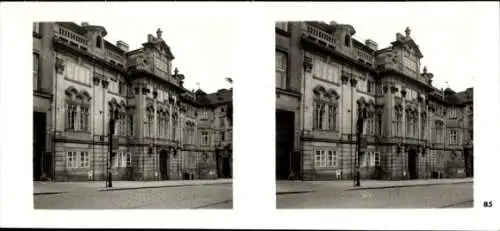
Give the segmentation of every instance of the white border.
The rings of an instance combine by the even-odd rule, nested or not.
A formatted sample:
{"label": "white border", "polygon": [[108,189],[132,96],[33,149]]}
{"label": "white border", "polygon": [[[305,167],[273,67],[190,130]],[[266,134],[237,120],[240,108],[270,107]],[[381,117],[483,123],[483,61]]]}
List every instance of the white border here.
{"label": "white border", "polygon": [[[311,229],[498,229],[498,213],[500,205],[498,185],[498,139],[493,132],[498,131],[499,95],[499,44],[498,3],[411,3],[442,8],[442,16],[446,17],[448,4],[462,4],[470,10],[475,11],[474,24],[476,33],[470,33],[472,43],[463,45],[475,47],[482,43],[490,44],[491,49],[477,50],[477,54],[470,64],[487,71],[488,76],[475,76],[474,96],[475,132],[475,174],[474,195],[476,208],[461,210],[292,210],[275,210],[274,152],[274,106],[275,102],[274,85],[274,20],[334,19],[329,10],[351,4],[359,6],[361,13],[376,9],[385,17],[390,17],[390,12],[396,12],[402,7],[408,10],[409,3],[235,3],[76,3],[2,3],[0,15],[1,54],[0,73],[1,127],[2,131],[0,169],[1,199],[0,222],[3,227],[106,227],[152,228],[268,228]],[[116,20],[131,20],[135,17],[146,17],[152,20],[228,20],[241,26],[225,36],[234,36],[233,44],[228,44],[232,52],[234,62],[227,66],[233,71],[234,87],[234,210],[194,211],[181,210],[89,211],[33,211],[32,206],[32,187],[31,174],[32,100],[31,77],[31,21],[44,21],[65,20],[77,22],[110,16]],[[492,200],[495,204],[494,208],[484,209],[481,202],[485,200]]]}

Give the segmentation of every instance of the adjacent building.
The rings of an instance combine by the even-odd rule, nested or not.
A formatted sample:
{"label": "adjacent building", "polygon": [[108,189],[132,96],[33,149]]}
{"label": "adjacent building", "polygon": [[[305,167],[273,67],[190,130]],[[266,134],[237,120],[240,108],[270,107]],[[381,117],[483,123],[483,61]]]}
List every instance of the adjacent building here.
{"label": "adjacent building", "polygon": [[[440,90],[431,85],[433,76],[425,67],[421,68],[420,59],[424,56],[411,36],[410,28],[406,28],[405,35],[397,33],[395,41],[387,48],[379,49],[377,43],[369,39],[363,42],[354,38],[356,31],[352,25],[311,21],[307,22],[276,22],[276,137],[276,179],[298,179],[311,180],[334,179],[352,179],[359,163],[362,179],[383,179],[390,180],[472,176],[473,88],[457,93],[450,89]],[[357,147],[357,129],[356,122],[361,112],[366,113],[361,135],[364,145],[358,154]],[[289,115],[287,120],[283,120],[283,109]]]}
{"label": "adjacent building", "polygon": [[[232,123],[221,124],[221,118],[232,122],[232,113],[220,114],[221,108],[232,110],[232,89],[222,89],[212,94],[186,89],[183,85],[185,76],[172,67],[171,61],[175,58],[170,48],[162,38],[162,32],[159,28],[155,36],[149,34],[140,49],[131,50],[123,40],[113,44],[105,39],[107,32],[104,27],[86,23],[78,24],[70,22],[46,22],[33,24],[34,98],[34,180],[49,178],[56,180],[103,180],[109,171],[114,179],[129,180],[158,180],[201,179],[231,176],[232,145],[228,145],[223,151],[219,150],[219,140],[231,144]],[[110,146],[110,129],[109,122],[112,117],[116,118],[112,139],[115,145]],[[222,130],[228,132],[220,139]],[[223,92],[223,101],[217,97]],[[227,158],[229,163],[223,164]]]}

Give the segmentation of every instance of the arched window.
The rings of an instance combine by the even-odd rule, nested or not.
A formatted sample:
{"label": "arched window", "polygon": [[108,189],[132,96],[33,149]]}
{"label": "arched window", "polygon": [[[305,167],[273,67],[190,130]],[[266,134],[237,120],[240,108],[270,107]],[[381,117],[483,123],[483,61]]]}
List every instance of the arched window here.
{"label": "arched window", "polygon": [[325,130],[336,131],[338,126],[337,125],[337,120],[338,100],[339,96],[335,90],[331,89],[328,92],[323,86],[318,86],[314,88],[313,113],[313,130]]}
{"label": "arched window", "polygon": [[172,125],[172,140],[176,140],[176,133],[178,121],[177,115],[174,113],[172,120],[173,120]]}
{"label": "arched window", "polygon": [[345,36],[345,45],[346,47],[350,47],[351,42],[351,38],[348,34],[346,35]]}
{"label": "arched window", "polygon": [[169,133],[170,135],[169,130],[170,116],[167,110],[165,113],[165,122],[164,131],[166,139],[169,139]]}
{"label": "arched window", "polygon": [[96,46],[97,48],[101,48],[102,46],[102,40],[101,36],[97,36],[96,39]]}

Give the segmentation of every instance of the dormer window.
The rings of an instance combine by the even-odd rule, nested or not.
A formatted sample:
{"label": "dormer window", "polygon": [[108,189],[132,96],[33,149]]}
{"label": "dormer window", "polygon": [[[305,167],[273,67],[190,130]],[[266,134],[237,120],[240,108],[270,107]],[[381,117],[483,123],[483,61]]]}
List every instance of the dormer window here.
{"label": "dormer window", "polygon": [[97,36],[96,39],[96,46],[97,48],[101,48],[102,46],[102,40],[101,36]]}
{"label": "dormer window", "polygon": [[350,41],[351,39],[349,35],[346,35],[345,38],[345,45],[346,47],[350,47]]}

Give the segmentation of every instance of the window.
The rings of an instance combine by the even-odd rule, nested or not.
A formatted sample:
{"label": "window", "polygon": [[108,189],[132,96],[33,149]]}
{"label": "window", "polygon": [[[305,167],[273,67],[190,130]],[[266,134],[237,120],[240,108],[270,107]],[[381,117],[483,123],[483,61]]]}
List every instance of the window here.
{"label": "window", "polygon": [[171,139],[175,140],[176,138],[176,132],[178,121],[177,123],[177,118],[173,118],[172,134],[172,135]]}
{"label": "window", "polygon": [[120,135],[125,136],[129,135],[128,134],[128,130],[129,130],[127,126],[128,125],[127,121],[127,117],[123,115],[121,116],[120,117],[119,122],[121,130],[121,131]]}
{"label": "window", "polygon": [[96,39],[96,46],[97,48],[101,48],[102,46],[102,40],[101,36],[97,36]]}
{"label": "window", "polygon": [[371,94],[374,92],[374,83],[371,81],[367,81],[367,92]]}
{"label": "window", "polygon": [[276,28],[278,28],[284,31],[288,31],[288,22],[276,22]]}
{"label": "window", "polygon": [[39,84],[40,75],[39,72],[40,65],[39,54],[35,53],[33,53],[33,88],[34,90],[38,90]]}
{"label": "window", "polygon": [[426,117],[422,116],[421,119],[421,139],[425,139],[426,137],[426,126],[427,120],[426,122]]}
{"label": "window", "polygon": [[402,113],[396,108],[395,107],[394,112],[395,120],[393,121],[394,129],[394,135],[397,136],[401,136],[402,132]]}
{"label": "window", "polygon": [[132,155],[131,152],[127,152],[126,166],[128,167],[132,167],[131,166]]}
{"label": "window", "polygon": [[119,163],[118,160],[118,156],[116,152],[112,152],[111,155],[111,156],[109,160],[110,162],[109,161],[109,166],[107,167],[112,168],[117,168]]}
{"label": "window", "polygon": [[177,118],[173,118],[174,121],[172,125],[172,138],[174,141],[177,137],[176,138],[177,123]]}
{"label": "window", "polygon": [[419,132],[418,127],[418,118],[419,117],[415,116],[413,118],[413,129],[412,127],[413,131],[413,136],[414,138],[418,138],[419,137],[418,132]]}
{"label": "window", "polygon": [[335,131],[337,129],[336,126],[336,106],[334,105],[329,105],[328,119],[329,129]]}
{"label": "window", "polygon": [[152,113],[148,113],[147,129],[147,133],[149,137],[153,136],[153,126],[154,120],[153,122],[154,116]]}
{"label": "window", "polygon": [[128,126],[129,130],[129,135],[132,136],[134,135],[133,124],[133,115],[129,115],[128,117],[129,127]]}
{"label": "window", "polygon": [[336,165],[336,153],[335,151],[329,150],[328,153],[328,161],[327,166],[331,167],[335,167]]}
{"label": "window", "polygon": [[67,152],[67,168],[76,168],[78,167],[77,160],[77,152]]}
{"label": "window", "polygon": [[313,68],[313,76],[318,77],[316,78],[326,79],[325,75],[326,69],[326,63],[321,60],[317,59],[314,59]]}
{"label": "window", "polygon": [[316,129],[322,129],[323,120],[325,104],[323,103],[316,102],[315,104],[314,102],[314,115],[313,128]]}
{"label": "window", "polygon": [[161,136],[162,127],[163,119],[159,113],[157,116],[157,125],[156,136],[159,137]]}
{"label": "window", "polygon": [[201,144],[204,145],[208,145],[208,131],[202,131],[201,134]]}
{"label": "window", "polygon": [[380,166],[380,152],[373,152],[373,162],[372,166]]}
{"label": "window", "polygon": [[121,152],[120,155],[120,159],[118,167],[123,167],[121,168],[130,167],[131,165],[131,153],[129,152]]}
{"label": "window", "polygon": [[359,166],[362,167],[366,167],[368,162],[367,159],[370,156],[366,154],[368,153],[362,152],[360,152],[359,157]]}
{"label": "window", "polygon": [[89,131],[89,108],[86,106],[80,106],[81,113],[80,114],[80,130],[85,131]]}
{"label": "window", "polygon": [[69,103],[65,106],[67,107],[66,114],[66,129],[71,130],[75,130],[75,124],[77,113],[77,105]]}
{"label": "window", "polygon": [[80,152],[80,168],[88,168],[90,167],[89,154],[88,152]]}
{"label": "window", "polygon": [[219,119],[220,123],[220,127],[223,128],[225,128],[225,118],[224,117],[220,117]]}
{"label": "window", "polygon": [[169,136],[169,127],[170,117],[168,113],[167,113],[165,117],[165,136],[168,140]]}
{"label": "window", "polygon": [[225,141],[225,131],[221,131],[219,132],[220,138],[221,141]]}
{"label": "window", "polygon": [[315,153],[315,159],[314,163],[315,167],[320,168],[329,168],[336,167],[337,163],[336,161],[337,161],[336,151],[334,150],[316,150]]}
{"label": "window", "polygon": [[287,67],[287,56],[285,53],[276,51],[276,55],[275,59],[276,79],[276,87],[278,88],[282,88],[282,89],[286,88]]}
{"label": "window", "polygon": [[379,112],[379,114],[377,114],[377,135],[382,135],[382,116]]}
{"label": "window", "polygon": [[346,47],[350,47],[351,41],[351,39],[349,35],[345,35],[345,45]]}
{"label": "window", "polygon": [[450,133],[450,144],[457,144],[457,131],[455,130],[451,130]]}

